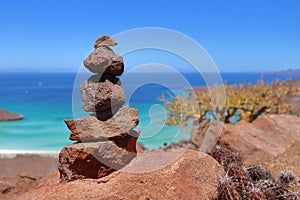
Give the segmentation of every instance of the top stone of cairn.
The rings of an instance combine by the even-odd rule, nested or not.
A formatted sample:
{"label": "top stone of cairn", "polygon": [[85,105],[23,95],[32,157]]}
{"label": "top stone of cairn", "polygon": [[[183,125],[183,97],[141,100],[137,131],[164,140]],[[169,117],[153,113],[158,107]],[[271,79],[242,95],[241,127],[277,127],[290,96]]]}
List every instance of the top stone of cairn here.
{"label": "top stone of cairn", "polygon": [[94,46],[94,48],[96,48],[100,46],[114,46],[118,44],[118,43],[113,40],[110,36],[106,35],[100,37],[95,41]]}
{"label": "top stone of cairn", "polygon": [[94,45],[95,49],[90,53],[83,63],[86,68],[90,71],[94,73],[105,73],[117,76],[121,75],[124,71],[124,65],[122,56],[117,56],[109,46],[113,46],[118,44],[107,35],[105,35],[97,39]]}

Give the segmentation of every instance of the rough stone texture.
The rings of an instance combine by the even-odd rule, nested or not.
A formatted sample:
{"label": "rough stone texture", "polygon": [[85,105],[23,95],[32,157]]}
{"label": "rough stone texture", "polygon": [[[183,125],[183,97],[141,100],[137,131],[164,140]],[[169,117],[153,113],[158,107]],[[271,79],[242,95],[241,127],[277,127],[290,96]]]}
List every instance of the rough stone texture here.
{"label": "rough stone texture", "polygon": [[23,116],[19,114],[15,114],[7,111],[5,110],[0,110],[0,121],[7,121],[18,120],[22,120],[23,118]]}
{"label": "rough stone texture", "polygon": [[137,142],[136,146],[136,150],[138,154],[142,154],[147,152],[148,150],[149,149],[145,147],[144,144],[143,144],[139,142]]}
{"label": "rough stone texture", "polygon": [[[57,184],[59,183],[59,173],[52,173],[44,177],[43,178],[34,174],[27,174],[24,173],[15,175],[11,176],[5,177],[0,177],[0,199],[3,200],[13,200],[17,198],[17,196],[30,190],[35,188]],[[44,165],[45,168],[47,168],[47,165]]]}
{"label": "rough stone texture", "polygon": [[118,76],[122,74],[124,70],[124,66],[123,59],[122,57],[117,55],[108,47],[104,46],[100,46],[95,49],[94,50],[84,61],[83,63],[85,67],[89,70],[94,73],[106,73]]}
{"label": "rough stone texture", "polygon": [[300,118],[292,115],[267,115],[257,119],[251,123],[242,120],[235,125],[225,125],[223,132],[220,139],[224,143],[229,145],[241,153],[245,163],[245,165],[256,164],[266,166],[275,176],[279,174],[280,171],[288,168],[294,172],[300,178],[300,127]]}
{"label": "rough stone texture", "polygon": [[[97,180],[78,180],[68,183],[48,186],[32,190],[20,196],[18,198],[24,200],[47,199],[57,199],[61,200],[72,199],[148,199],[187,199],[196,200],[200,199],[205,200],[211,199],[215,196],[218,178],[224,176],[225,173],[220,165],[214,159],[207,155],[192,150],[188,150],[184,153],[177,153],[161,152],[144,154],[135,158],[130,164],[125,167],[127,171],[119,171]],[[127,172],[145,168],[160,168],[160,170],[152,171],[145,173],[139,173]],[[165,167],[160,167],[166,165],[167,160],[175,160]]]}
{"label": "rough stone texture", "polygon": [[[47,156],[41,156],[31,155],[12,157],[6,158],[2,155],[0,155],[1,159],[0,160],[0,200],[9,200],[16,199],[16,195],[17,196],[30,190],[35,188],[57,184],[58,184],[60,179],[60,175],[57,169],[58,162],[58,158],[54,158]],[[136,147],[137,149],[137,153],[144,153],[140,145],[137,141]],[[47,173],[52,172],[49,174]]]}
{"label": "rough stone texture", "polygon": [[10,177],[0,177],[0,199],[3,200],[8,200],[15,199],[17,196],[18,195],[26,192],[33,188],[35,188],[39,185],[38,184],[37,180],[33,177],[26,177],[16,176],[12,176]]}
{"label": "rough stone texture", "polygon": [[81,143],[71,144],[63,148],[59,155],[59,164],[58,168],[60,173],[60,180],[63,182],[75,180],[79,179],[92,178],[96,179],[97,178],[103,177],[123,167],[131,161],[136,155],[136,142],[138,134],[135,130],[129,135],[122,137],[115,138],[115,141],[108,140],[99,142],[87,143]]}
{"label": "rough stone texture", "polygon": [[100,37],[95,41],[94,46],[94,48],[101,46],[113,46],[118,45],[116,44],[118,43],[113,40],[112,39],[110,36],[106,35]]}
{"label": "rough stone texture", "polygon": [[208,129],[210,124],[210,120],[205,119],[199,122],[198,120],[194,120],[191,133],[191,141],[196,147],[200,148],[202,145]]}
{"label": "rough stone texture", "polygon": [[[57,166],[58,158],[47,155],[20,155],[12,156],[12,154],[6,154],[2,153],[0,156],[1,157],[0,162],[0,200],[10,200],[15,199],[17,195],[28,191],[41,185],[46,185],[44,184],[48,176],[44,177],[48,174],[52,172],[57,172]],[[47,185],[51,183],[48,180]]]}
{"label": "rough stone texture", "polygon": [[38,188],[39,187],[41,187],[51,185],[58,184],[60,180],[60,174],[58,170],[56,171],[58,172],[49,174],[48,175],[39,180]]}
{"label": "rough stone texture", "polygon": [[91,178],[98,178],[113,172],[115,170],[103,164],[96,158],[97,154],[97,150],[99,146],[99,143],[79,143],[75,144],[72,144],[64,147],[61,151],[59,155],[59,164],[58,169],[60,173],[60,180],[63,182],[70,181],[78,179]]}
{"label": "rough stone texture", "polygon": [[102,111],[114,106],[120,106],[124,104],[125,102],[125,97],[123,88],[119,79],[111,76],[106,75],[99,77],[101,76],[94,75],[88,80],[83,82],[80,87],[80,90],[82,94],[82,105],[85,111],[90,112],[98,111]]}
{"label": "rough stone texture", "polygon": [[125,106],[116,111],[115,115],[105,121],[98,120],[96,116],[92,115],[87,116],[87,117],[75,120],[64,120],[71,132],[69,140],[74,140],[86,142],[89,141],[97,141],[102,140],[108,138],[125,135],[137,126],[139,121],[138,116],[137,109],[131,108]]}
{"label": "rough stone texture", "polygon": [[192,144],[193,144],[203,152],[209,152],[214,146],[218,140],[219,137],[222,131],[222,129],[224,125],[224,123],[219,121],[213,120],[214,121],[207,120],[203,120],[200,122],[196,119],[193,124],[191,135],[191,140]]}

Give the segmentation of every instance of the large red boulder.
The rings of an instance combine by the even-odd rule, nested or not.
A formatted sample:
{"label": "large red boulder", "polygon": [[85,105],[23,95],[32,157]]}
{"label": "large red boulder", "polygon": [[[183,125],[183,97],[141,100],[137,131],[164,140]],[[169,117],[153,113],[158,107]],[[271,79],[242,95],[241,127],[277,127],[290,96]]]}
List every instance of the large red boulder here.
{"label": "large red boulder", "polygon": [[245,121],[241,121],[234,125],[225,125],[222,133],[220,139],[222,142],[228,144],[239,152],[242,156],[246,165],[254,164],[266,166],[274,175],[278,175],[280,171],[288,168],[294,172],[299,178],[300,176],[300,117],[289,115],[267,115],[258,118],[251,123]]}
{"label": "large red boulder", "polygon": [[96,180],[92,179],[78,180],[67,183],[62,183],[39,188],[30,191],[24,194],[19,196],[19,199],[25,200],[42,199],[57,199],[61,200],[72,199],[175,199],[187,199],[196,200],[200,199],[204,200],[212,199],[216,194],[218,179],[225,174],[222,167],[210,156],[193,150],[188,150],[185,152],[156,152],[144,154],[135,158],[124,168],[105,177]]}

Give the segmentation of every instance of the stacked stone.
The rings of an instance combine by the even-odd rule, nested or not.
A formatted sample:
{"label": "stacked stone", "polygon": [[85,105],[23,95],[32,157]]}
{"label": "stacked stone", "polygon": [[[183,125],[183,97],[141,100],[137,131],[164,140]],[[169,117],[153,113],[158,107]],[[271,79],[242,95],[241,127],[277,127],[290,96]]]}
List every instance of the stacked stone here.
{"label": "stacked stone", "polygon": [[78,179],[91,178],[99,178],[107,175],[114,171],[123,167],[131,161],[136,155],[136,142],[139,135],[139,131],[133,129],[139,124],[137,110],[128,106],[124,106],[125,100],[124,90],[119,79],[116,77],[122,74],[124,70],[123,58],[115,54],[110,47],[118,44],[108,36],[103,36],[95,41],[93,52],[84,60],[84,66],[89,70],[95,74],[81,84],[80,89],[82,96],[82,103],[84,111],[93,113],[82,119],[70,120],[64,120],[71,133],[69,139],[78,142],[69,145],[63,148],[59,155],[59,165],[60,177],[61,183]]}

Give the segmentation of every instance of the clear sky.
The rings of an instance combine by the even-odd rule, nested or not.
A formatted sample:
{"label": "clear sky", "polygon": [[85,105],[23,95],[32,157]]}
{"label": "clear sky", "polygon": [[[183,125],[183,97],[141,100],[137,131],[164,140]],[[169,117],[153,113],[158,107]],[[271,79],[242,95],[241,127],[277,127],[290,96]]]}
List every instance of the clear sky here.
{"label": "clear sky", "polygon": [[117,1],[113,0],[106,1],[96,0],[0,0],[0,72],[11,71],[77,71],[82,61],[93,48],[93,43],[98,36],[105,34],[113,35],[126,30],[141,27],[162,27],[176,30],[190,36],[205,48],[216,63],[219,69],[224,72],[243,71],[271,71],[292,68],[300,68],[300,0],[193,0],[121,0]]}

